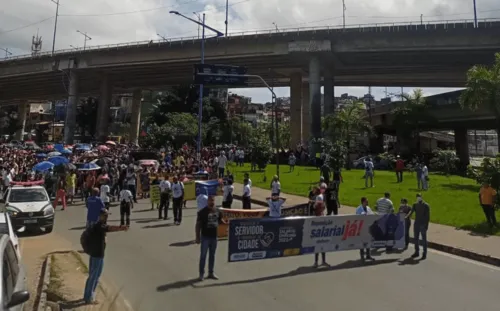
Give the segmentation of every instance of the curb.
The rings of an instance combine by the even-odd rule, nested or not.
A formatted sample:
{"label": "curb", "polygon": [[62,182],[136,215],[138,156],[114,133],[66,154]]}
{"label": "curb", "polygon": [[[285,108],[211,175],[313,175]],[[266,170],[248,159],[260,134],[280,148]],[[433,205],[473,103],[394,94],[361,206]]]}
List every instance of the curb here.
{"label": "curb", "polygon": [[[484,263],[500,267],[500,258],[494,257],[487,255],[481,254],[468,250],[456,247],[430,241],[428,241],[428,247],[432,249],[451,254],[457,256]],[[263,206],[268,206],[267,202],[260,200],[251,198],[251,203]],[[236,199],[241,200],[242,197],[239,195],[232,195]],[[409,240],[414,244],[414,237]]]}
{"label": "curb", "polygon": [[44,311],[46,310],[47,300],[47,292],[50,281],[51,261],[51,254],[49,254],[44,261],[44,263],[42,267],[42,272],[40,280],[42,282],[39,294],[38,305],[35,304],[35,306],[34,310],[40,311]]}

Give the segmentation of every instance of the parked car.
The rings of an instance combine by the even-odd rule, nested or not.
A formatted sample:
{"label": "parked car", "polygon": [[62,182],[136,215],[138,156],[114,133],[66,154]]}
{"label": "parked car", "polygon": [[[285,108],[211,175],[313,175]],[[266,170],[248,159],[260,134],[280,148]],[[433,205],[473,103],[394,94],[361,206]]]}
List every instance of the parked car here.
{"label": "parked car", "polygon": [[5,234],[9,235],[18,255],[19,258],[21,258],[20,250],[19,241],[16,231],[15,231],[10,218],[9,214],[5,212],[0,212],[0,234]]}
{"label": "parked car", "polygon": [[27,289],[26,277],[26,273],[22,264],[15,250],[10,237],[6,234],[0,234],[0,253],[2,266],[0,270],[2,282],[2,289],[0,292],[0,309],[3,311],[22,311],[26,302],[30,299],[30,295]]}
{"label": "parked car", "polygon": [[352,166],[357,169],[364,169],[365,167],[364,161],[365,162],[367,158],[371,158],[374,164],[374,169],[377,170],[389,170],[393,167],[389,161],[378,156],[373,157],[369,156],[365,156],[353,161]]}

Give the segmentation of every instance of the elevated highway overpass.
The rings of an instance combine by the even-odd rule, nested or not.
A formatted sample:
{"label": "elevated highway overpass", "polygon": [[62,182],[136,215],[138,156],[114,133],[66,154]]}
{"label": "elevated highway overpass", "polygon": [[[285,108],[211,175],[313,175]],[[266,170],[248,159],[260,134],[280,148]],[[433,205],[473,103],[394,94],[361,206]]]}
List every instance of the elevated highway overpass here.
{"label": "elevated highway overpass", "polygon": [[[411,24],[349,27],[344,29],[328,28],[310,28],[265,32],[233,34],[224,38],[210,38],[206,40],[205,63],[247,66],[250,74],[261,75],[271,86],[291,86],[292,122],[303,125],[292,132],[292,143],[320,135],[320,86],[325,85],[325,113],[333,111],[333,86],[409,86],[432,87],[459,87],[464,85],[466,70],[476,64],[492,64],[494,52],[500,51],[500,20],[481,21],[476,29],[472,21],[446,22],[431,24]],[[103,118],[100,135],[105,137],[106,123],[106,107],[109,103],[111,92],[126,92],[143,88],[158,89],[185,83],[192,83],[193,65],[199,62],[200,52],[200,41],[195,38],[183,38],[178,40],[141,42],[119,45],[95,47],[84,50],[65,50],[50,54],[13,58],[0,62],[0,101],[5,102],[16,100],[69,98],[67,124],[71,123],[79,95],[100,94]],[[262,87],[261,81],[249,80],[249,87]],[[71,132],[64,136],[70,141]],[[67,131],[75,131],[68,126]],[[136,102],[140,106],[140,98]]]}

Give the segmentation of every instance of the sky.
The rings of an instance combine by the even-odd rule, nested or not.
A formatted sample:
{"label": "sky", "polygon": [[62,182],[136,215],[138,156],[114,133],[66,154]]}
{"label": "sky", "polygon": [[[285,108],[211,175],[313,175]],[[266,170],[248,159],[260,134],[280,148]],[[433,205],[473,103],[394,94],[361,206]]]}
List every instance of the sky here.
{"label": "sky", "polygon": [[[55,49],[69,49],[84,46],[84,36],[76,31],[87,33],[91,40],[87,41],[87,45],[103,45],[156,39],[160,39],[159,35],[169,38],[194,37],[198,36],[198,26],[175,15],[169,14],[169,10],[176,10],[193,18],[197,18],[193,12],[206,14],[206,24],[223,32],[225,28],[226,0],[60,0]],[[306,27],[337,26],[342,25],[342,0],[229,0],[228,33],[236,32]],[[346,25],[418,22],[444,21],[474,19],[473,0],[344,0]],[[43,39],[42,51],[52,50],[56,5],[52,0],[1,0],[0,25],[0,57],[5,56],[3,49],[8,49],[12,55],[30,54],[32,36],[38,33]],[[500,0],[477,0],[477,14],[479,19],[490,18],[500,18]],[[232,92],[251,97],[253,102],[263,102],[271,101],[269,91],[265,89],[237,89]],[[337,87],[335,91],[335,96],[345,93],[361,97],[368,92],[368,87]],[[385,96],[385,88],[372,88],[372,94],[378,99]],[[456,89],[424,89],[425,96]],[[277,88],[276,92],[278,96],[289,96],[289,88]],[[401,88],[388,88],[388,93],[399,93]],[[405,88],[403,92],[411,92],[412,88]]]}

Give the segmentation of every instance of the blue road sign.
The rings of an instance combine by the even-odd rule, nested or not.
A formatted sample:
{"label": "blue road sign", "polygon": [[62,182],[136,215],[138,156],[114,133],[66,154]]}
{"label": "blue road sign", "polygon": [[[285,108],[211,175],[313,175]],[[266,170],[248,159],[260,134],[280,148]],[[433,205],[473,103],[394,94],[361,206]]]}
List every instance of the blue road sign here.
{"label": "blue road sign", "polygon": [[247,68],[239,66],[220,65],[202,64],[195,64],[194,69],[194,80],[196,84],[212,85],[223,86],[227,85],[240,86],[246,86],[248,82],[248,77],[244,77],[247,73]]}

